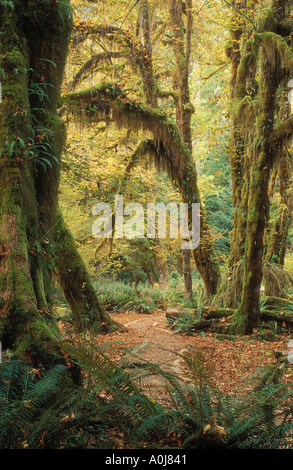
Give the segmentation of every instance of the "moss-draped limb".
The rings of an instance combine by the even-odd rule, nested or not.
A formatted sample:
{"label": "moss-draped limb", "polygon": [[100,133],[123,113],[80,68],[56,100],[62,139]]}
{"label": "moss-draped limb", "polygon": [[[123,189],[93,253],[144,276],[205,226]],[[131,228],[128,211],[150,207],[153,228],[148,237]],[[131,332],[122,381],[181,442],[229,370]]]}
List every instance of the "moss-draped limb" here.
{"label": "moss-draped limb", "polygon": [[[144,42],[140,42],[137,36],[134,36],[132,32],[128,30],[124,30],[119,27],[105,24],[79,23],[73,26],[73,44],[77,45],[90,37],[95,40],[103,38],[119,47],[123,56],[128,58],[129,63],[135,70],[139,70],[143,84],[147,104],[156,106],[157,102],[156,91],[156,82],[153,74],[152,63],[152,50],[150,38],[149,23],[149,9],[147,0],[143,0],[141,8],[142,18],[142,23]],[[115,56],[115,52],[109,52],[109,56]]]}
{"label": "moss-draped limb", "polygon": [[176,179],[176,172],[182,173],[182,167],[191,161],[191,157],[187,147],[183,141],[177,126],[169,120],[166,114],[157,109],[151,109],[129,99],[125,93],[117,86],[110,83],[104,83],[96,87],[86,89],[78,92],[67,93],[62,96],[64,104],[75,117],[80,120],[81,125],[86,125],[99,120],[101,118],[115,121],[118,126],[123,126],[128,127],[134,130],[141,130],[150,131],[153,136],[154,143],[157,148],[162,144],[169,156],[165,169],[173,181]]}
{"label": "moss-draped limb", "polygon": [[[81,121],[81,125],[86,125],[102,118],[112,120],[119,126],[125,126],[134,130],[142,130],[151,132],[153,137],[153,144],[152,154],[157,167],[167,172],[171,181],[177,184],[181,193],[183,201],[189,205],[189,221],[191,222],[192,213],[191,209],[193,203],[201,203],[197,182],[197,173],[189,147],[184,142],[177,126],[169,120],[168,116],[157,109],[153,110],[129,99],[117,86],[107,83],[101,85],[78,92],[67,93],[62,96],[64,105],[75,117]],[[220,280],[220,273],[213,247],[212,239],[206,219],[203,207],[201,207],[201,242],[199,248],[193,252],[198,269],[204,280],[208,297],[215,294]]]}
{"label": "moss-draped limb", "polygon": [[[124,125],[137,129],[141,128],[153,133],[153,152],[154,160],[157,167],[167,172],[172,182],[177,182],[184,202],[188,203],[191,208],[191,203],[200,202],[196,170],[189,148],[184,143],[176,125],[171,122],[165,114],[157,110],[149,109],[129,100],[123,92],[111,84],[103,84],[103,85],[77,93],[68,93],[62,97],[75,115],[90,121],[95,120],[95,115],[105,115],[114,120],[119,125]],[[204,280],[208,297],[215,294],[218,286],[220,274],[212,244],[212,238],[207,225],[203,208],[202,207],[201,218],[201,242],[199,248],[193,252],[198,269]]]}
{"label": "moss-draped limb", "polygon": [[83,64],[70,82],[70,90],[74,90],[86,76],[92,74],[93,72],[101,62],[108,63],[112,59],[122,58],[126,56],[126,54],[121,52],[106,51],[106,52],[99,53],[94,55]]}
{"label": "moss-draped limb", "polygon": [[77,249],[75,241],[71,233],[65,226],[62,213],[58,209],[54,231],[56,252],[55,255],[55,260],[57,271],[57,278],[64,295],[73,315],[75,325],[81,331],[88,329],[98,332],[108,332],[115,329],[121,329],[121,327],[111,319],[101,306],[98,299],[97,294],[93,286],[85,265]]}
{"label": "moss-draped limb", "polygon": [[[114,121],[120,127],[124,126],[136,130],[142,130],[151,132],[153,136],[153,140],[157,155],[160,159],[159,163],[164,171],[167,171],[172,182],[179,180],[183,184],[182,180],[184,171],[188,166],[191,170],[194,166],[188,146],[184,143],[176,124],[169,120],[168,116],[164,113],[157,109],[151,109],[129,99],[125,93],[123,93],[119,87],[109,83],[104,83],[96,87],[86,89],[79,92],[67,93],[62,95],[64,104],[80,123],[85,126],[102,118]],[[164,150],[164,154],[160,156],[160,149]]]}
{"label": "moss-draped limb", "polygon": [[259,36],[261,40],[262,47],[266,49],[266,53],[270,64],[271,70],[276,68],[284,67],[292,72],[293,70],[293,53],[288,44],[287,39],[274,32],[266,31]]}

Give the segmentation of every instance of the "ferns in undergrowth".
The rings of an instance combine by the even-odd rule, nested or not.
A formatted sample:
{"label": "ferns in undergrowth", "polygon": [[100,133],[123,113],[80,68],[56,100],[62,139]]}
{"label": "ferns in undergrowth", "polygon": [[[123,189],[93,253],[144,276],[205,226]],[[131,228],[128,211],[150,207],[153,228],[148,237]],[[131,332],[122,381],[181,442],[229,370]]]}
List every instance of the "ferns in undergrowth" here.
{"label": "ferns in undergrowth", "polygon": [[[115,438],[119,437],[119,446],[129,447],[168,446],[188,448],[289,448],[293,430],[293,404],[291,386],[281,382],[279,376],[277,381],[271,381],[266,369],[260,374],[256,375],[239,396],[223,396],[215,387],[210,358],[214,350],[198,350],[190,348],[181,354],[185,367],[185,375],[179,377],[160,366],[140,359],[126,351],[121,359],[113,361],[105,353],[103,347],[86,349],[83,345],[77,348],[64,344],[64,348],[83,370],[84,382],[82,387],[73,386],[68,380],[67,369],[63,366],[58,366],[38,377],[38,373],[27,364],[12,357],[7,357],[0,366],[0,448],[83,448],[115,448]],[[148,379],[154,376],[159,377],[165,392],[164,403],[154,400],[153,390]]]}
{"label": "ferns in undergrowth", "polygon": [[234,396],[220,394],[214,385],[212,379],[212,370],[208,359],[212,351],[208,350],[204,353],[190,348],[184,355],[188,367],[187,376],[191,381],[185,385],[185,393],[173,394],[174,406],[178,415],[178,428],[188,436],[183,443],[183,447],[190,448],[207,447],[244,448],[292,448],[293,428],[293,401],[292,384],[282,383],[280,375],[277,380],[271,380],[273,367],[280,369],[278,364],[261,369],[250,378],[241,394]]}
{"label": "ferns in undergrowth", "polygon": [[[248,390],[244,390],[243,394],[239,398],[233,411],[233,419],[229,425],[229,438],[231,442],[236,441],[239,448],[264,448],[268,449],[283,448],[293,448],[293,399],[292,384],[282,383],[282,379],[279,375],[276,381],[274,375],[272,381],[272,365],[257,372],[251,379],[251,386]],[[276,365],[277,370],[280,365]]]}
{"label": "ferns in undergrowth", "polygon": [[[146,438],[150,434],[158,436],[156,429],[163,428],[166,418],[163,407],[143,393],[139,384],[140,377],[135,367],[130,374],[129,365],[118,364],[107,357],[99,347],[96,352],[91,352],[82,347],[77,349],[63,345],[82,368],[85,378],[84,387],[76,387],[65,380],[68,369],[60,365],[38,378],[31,366],[22,361],[10,357],[0,365],[0,448],[54,448],[87,447],[91,441],[94,448],[112,447],[112,436],[122,435],[126,445],[137,440],[138,436]],[[153,418],[156,423],[155,427],[152,423]]]}
{"label": "ferns in undergrowth", "polygon": [[77,362],[81,368],[86,373],[87,379],[87,384],[85,388],[88,394],[93,391],[100,401],[99,408],[94,412],[101,419],[106,419],[108,425],[116,428],[122,433],[126,442],[133,442],[139,437],[147,438],[149,434],[158,436],[159,423],[164,423],[168,420],[163,406],[153,400],[152,398],[142,391],[142,382],[144,378],[154,372],[157,366],[143,362],[135,364],[135,363],[127,360],[127,351],[125,351],[126,355],[119,363],[113,361],[108,358],[100,347],[94,351],[90,352],[82,347],[78,349],[73,348],[69,346],[66,349]]}
{"label": "ferns in undergrowth", "polygon": [[60,390],[60,381],[67,369],[61,365],[55,367],[46,373],[41,379],[37,379],[38,371],[34,370],[31,366],[23,361],[4,355],[4,360],[0,367],[0,448],[17,448],[26,446],[26,437],[30,431],[35,421],[38,420],[44,408],[49,406]]}

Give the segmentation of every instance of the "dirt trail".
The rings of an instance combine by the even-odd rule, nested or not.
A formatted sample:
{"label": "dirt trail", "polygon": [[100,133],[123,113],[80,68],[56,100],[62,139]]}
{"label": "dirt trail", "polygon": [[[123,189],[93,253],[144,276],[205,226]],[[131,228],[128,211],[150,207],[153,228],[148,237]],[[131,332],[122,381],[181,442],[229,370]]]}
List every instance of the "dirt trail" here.
{"label": "dirt trail", "polygon": [[[184,362],[179,355],[190,346],[207,351],[213,368],[215,381],[219,390],[225,393],[235,393],[239,387],[247,386],[247,379],[256,369],[275,362],[274,351],[285,351],[288,343],[288,337],[281,338],[276,341],[259,341],[251,337],[240,338],[235,341],[221,340],[216,338],[212,333],[207,333],[204,338],[198,334],[192,336],[176,333],[167,326],[166,313],[162,311],[154,314],[140,314],[132,312],[110,314],[112,318],[125,327],[126,331],[98,337],[99,343],[118,342],[123,343],[130,348],[141,358],[150,362],[158,364],[166,370],[180,374],[184,374],[185,366]],[[288,380],[293,380],[293,366],[288,372]]]}
{"label": "dirt trail", "polygon": [[[128,335],[136,339],[138,344],[134,351],[139,358],[146,361],[158,364],[165,371],[175,374],[183,379],[185,378],[184,369],[184,362],[180,356],[186,349],[186,343],[183,336],[175,334],[171,329],[166,327],[166,322],[165,317],[162,314],[136,319],[124,324]],[[165,380],[159,375],[149,375],[143,382],[145,393],[150,394],[154,399],[165,402],[166,392],[164,388]]]}
{"label": "dirt trail", "polygon": [[177,353],[183,352],[186,348],[186,341],[179,335],[175,334],[172,330],[168,329],[162,325],[163,321],[162,315],[149,318],[138,319],[124,325],[128,331],[128,332],[140,339],[143,347],[140,353],[140,357],[152,362],[158,362],[172,365],[173,369],[175,363],[178,364],[178,357]]}

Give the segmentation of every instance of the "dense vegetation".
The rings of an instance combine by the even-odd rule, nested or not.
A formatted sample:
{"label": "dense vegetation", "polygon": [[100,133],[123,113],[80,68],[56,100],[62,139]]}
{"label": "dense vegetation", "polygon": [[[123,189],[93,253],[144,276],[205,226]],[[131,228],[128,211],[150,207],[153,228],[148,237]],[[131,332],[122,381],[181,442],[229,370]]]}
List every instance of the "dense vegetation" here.
{"label": "dense vegetation", "polygon": [[[176,316],[169,318],[168,327],[180,334],[237,341],[242,336],[258,341],[291,340],[293,317],[292,212],[292,151],[293,122],[290,91],[293,68],[293,0],[140,0],[131,2],[124,0],[0,0],[0,73],[2,100],[0,112],[0,339],[3,352],[0,368],[0,448],[175,448],[292,448],[292,369],[285,352],[273,351],[277,361],[256,371],[241,392],[221,394],[208,358],[212,351],[193,347],[179,354],[185,365],[185,378],[155,363],[141,360],[131,348],[119,350],[119,359],[110,357],[111,344],[97,345],[104,335],[125,331],[113,313],[132,312],[150,315],[176,307]],[[148,237],[145,218],[140,237],[123,237],[115,229],[119,215],[114,200],[122,194],[125,205],[138,202],[146,213],[149,203],[187,205],[188,228],[192,228],[193,204],[200,204],[200,242],[198,248],[181,249],[190,235],[160,237],[156,226],[155,236]],[[110,204],[111,237],[95,238],[92,227],[97,218],[93,209],[97,203]],[[157,376],[165,391],[163,399],[154,398],[145,381]],[[123,217],[133,231],[134,215],[132,210]]]}

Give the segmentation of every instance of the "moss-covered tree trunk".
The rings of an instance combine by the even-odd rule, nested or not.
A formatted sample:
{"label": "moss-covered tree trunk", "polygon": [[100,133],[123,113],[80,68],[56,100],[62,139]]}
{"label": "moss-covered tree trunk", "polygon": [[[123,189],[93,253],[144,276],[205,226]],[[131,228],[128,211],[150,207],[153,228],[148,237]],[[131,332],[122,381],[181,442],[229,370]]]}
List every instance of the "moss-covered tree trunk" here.
{"label": "moss-covered tree trunk", "polygon": [[94,332],[107,332],[111,324],[113,328],[120,327],[111,320],[101,307],[86,267],[78,252],[75,241],[72,234],[66,227],[60,210],[58,210],[54,228],[55,244],[56,254],[55,258],[57,279],[72,313],[75,326],[80,331],[90,329]]}
{"label": "moss-covered tree trunk", "polygon": [[[175,58],[175,68],[173,73],[174,91],[177,98],[175,103],[176,107],[177,124],[181,132],[182,138],[192,156],[193,151],[191,118],[194,111],[194,107],[190,100],[189,73],[191,49],[191,40],[193,20],[192,5],[192,0],[186,1],[186,22],[183,21],[183,4],[182,0],[170,0],[170,18],[173,31],[173,46]],[[193,253],[196,265],[204,281],[207,299],[216,295],[220,280],[220,273],[218,263],[215,255],[213,252],[211,236],[207,223],[203,206],[201,208],[201,238],[199,248],[193,250]],[[194,201],[200,203],[200,196],[197,184],[197,175],[195,170],[189,173],[187,171],[181,183],[182,185],[181,189],[185,202],[189,204],[189,212]],[[183,257],[183,268],[185,288],[185,298],[192,299],[192,294],[191,255],[190,250],[184,250]],[[188,219],[192,220],[191,213]]]}
{"label": "moss-covered tree trunk", "polygon": [[273,156],[271,147],[268,141],[273,130],[277,82],[270,63],[267,51],[263,50],[260,57],[260,72],[259,90],[257,98],[260,105],[255,119],[254,126],[250,128],[250,144],[247,151],[250,164],[249,173],[249,187],[246,222],[245,244],[242,285],[242,297],[240,306],[237,313],[237,329],[242,332],[251,333],[258,325],[260,321],[260,290],[263,274],[264,233],[269,216],[269,200],[268,196],[270,171],[272,167]]}
{"label": "moss-covered tree trunk", "polygon": [[[187,145],[192,154],[191,120],[191,117],[194,110],[190,102],[189,81],[189,68],[192,16],[190,1],[188,3],[188,17],[186,33],[185,32],[185,26],[182,13],[182,0],[170,0],[170,17],[173,30],[173,47],[175,58],[175,67],[173,74],[174,91],[178,97],[175,103],[176,107],[176,118],[177,124],[181,132],[183,140]],[[183,250],[183,269],[185,296],[186,300],[193,298],[193,289],[191,265],[191,254],[190,250]]]}
{"label": "moss-covered tree trunk", "polygon": [[[258,325],[260,320],[260,289],[263,276],[264,252],[265,245],[264,238],[270,215],[269,204],[269,189],[270,175],[285,143],[292,135],[292,128],[289,116],[280,116],[278,111],[280,104],[280,90],[284,81],[287,80],[292,70],[292,62],[293,56],[289,48],[291,25],[290,20],[286,15],[290,9],[291,1],[276,1],[271,2],[270,8],[260,12],[252,19],[247,22],[244,29],[246,35],[241,52],[235,78],[232,114],[237,123],[241,136],[246,148],[243,154],[244,160],[242,166],[244,177],[244,182],[240,184],[242,200],[238,206],[246,208],[240,215],[243,219],[244,223],[242,228],[244,236],[243,243],[239,244],[238,256],[243,252],[242,288],[240,305],[234,318],[234,328],[239,332],[251,333]],[[237,239],[233,238],[235,243],[232,254],[237,253]],[[247,10],[247,15],[251,15],[251,11]],[[257,32],[251,30],[257,26]]]}
{"label": "moss-covered tree trunk", "polygon": [[[0,39],[0,68],[3,99],[0,117],[0,286],[0,339],[4,348],[13,348],[20,354],[38,363],[47,365],[60,360],[57,333],[53,327],[49,309],[51,297],[51,281],[58,263],[67,264],[74,259],[70,258],[72,251],[65,246],[56,254],[55,226],[57,209],[61,152],[65,138],[64,125],[56,113],[72,23],[69,1],[35,0],[16,0],[12,2],[1,2],[0,7],[1,34]],[[76,285],[72,279],[65,283],[65,275],[61,273],[65,296],[69,299],[69,291],[75,295]],[[96,298],[88,300],[96,306],[91,313],[92,320],[101,319],[102,314]],[[74,253],[76,259],[80,259],[78,253]]]}
{"label": "moss-covered tree trunk", "polygon": [[[234,223],[233,228],[230,234],[230,254],[228,260],[227,272],[224,276],[219,290],[214,301],[219,305],[231,308],[237,308],[241,299],[243,270],[242,267],[246,226],[248,176],[245,170],[245,147],[244,140],[239,125],[237,115],[231,113],[230,136],[228,144],[229,160],[231,172],[234,219]],[[229,41],[226,48],[226,55],[230,59],[231,63],[230,94],[230,102],[234,100],[238,69],[241,58],[240,44],[244,26],[242,18],[234,11],[231,18],[230,35]],[[241,8],[246,6],[241,1],[233,0],[233,7]]]}
{"label": "moss-covered tree trunk", "polygon": [[290,156],[282,147],[281,152],[277,159],[276,166],[278,178],[280,198],[280,202],[277,215],[269,225],[265,237],[264,275],[264,286],[265,296],[279,297],[285,294],[285,291],[292,286],[292,277],[290,273],[284,270],[285,256],[286,254],[289,231],[292,221],[293,199],[293,191],[291,187],[291,176],[292,174]]}

